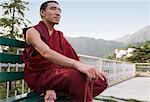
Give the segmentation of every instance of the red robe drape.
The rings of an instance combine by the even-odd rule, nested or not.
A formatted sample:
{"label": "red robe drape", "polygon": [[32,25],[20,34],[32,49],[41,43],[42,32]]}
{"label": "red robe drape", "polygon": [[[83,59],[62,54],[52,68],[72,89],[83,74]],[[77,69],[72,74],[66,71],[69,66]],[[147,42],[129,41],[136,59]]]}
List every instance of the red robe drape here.
{"label": "red robe drape", "polygon": [[[42,93],[46,91],[47,89],[51,89],[56,91],[56,93],[63,92],[68,93],[70,96],[72,102],[83,102],[84,97],[85,93],[84,94],[85,91],[86,79],[84,74],[78,71],[74,68],[70,68],[63,66],[58,65],[53,63],[49,61],[43,57],[30,45],[26,44],[25,47],[25,49],[22,56],[23,60],[25,63],[24,74],[24,78],[30,88],[38,93]],[[68,42],[63,36],[63,33],[54,29],[52,35],[50,36],[47,28],[43,21],[42,21],[38,24],[34,26],[33,26],[40,34],[41,35],[41,39],[52,49],[65,56],[76,60],[79,60],[79,58],[74,50]],[[94,86],[93,93],[93,97],[97,95],[103,91],[107,87],[107,83],[106,82],[101,80],[96,80],[98,81],[94,81],[93,86]],[[87,100],[90,100],[90,89],[89,88],[86,89],[89,89],[87,92],[88,93],[87,98],[88,96]]]}
{"label": "red robe drape", "polygon": [[[42,57],[31,45],[26,44],[25,47],[25,49],[23,53],[23,58],[22,56],[24,63],[25,61],[25,73],[24,77],[28,84],[31,88],[32,89],[38,92],[42,92],[45,91],[39,88],[41,86],[40,77],[44,77],[45,74],[42,72],[47,71],[55,66],[60,67],[64,67],[55,64]],[[52,49],[62,54],[63,55],[76,60],[79,60],[79,58],[74,50],[68,42],[63,36],[63,33],[54,29],[52,35],[50,36],[48,32],[48,30],[46,26],[43,21],[40,21],[39,24],[35,25],[34,28],[40,33],[41,37],[42,40]],[[32,78],[29,77],[32,76]],[[25,36],[26,38],[26,35]],[[37,83],[38,82],[40,83]]]}

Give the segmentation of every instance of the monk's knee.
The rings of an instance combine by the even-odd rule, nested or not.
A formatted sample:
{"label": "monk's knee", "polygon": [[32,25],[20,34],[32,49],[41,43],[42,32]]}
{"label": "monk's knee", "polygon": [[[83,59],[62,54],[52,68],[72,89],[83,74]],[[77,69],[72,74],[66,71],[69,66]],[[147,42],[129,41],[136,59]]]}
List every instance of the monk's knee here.
{"label": "monk's knee", "polygon": [[98,95],[104,91],[108,86],[108,83],[105,81],[100,80],[102,79],[98,79],[98,80],[94,82],[94,88],[93,92],[94,90],[93,97],[94,97]]}
{"label": "monk's knee", "polygon": [[104,91],[108,86],[108,81],[107,83],[106,78],[103,82],[102,80],[102,84],[104,88]]}
{"label": "monk's knee", "polygon": [[[75,98],[76,96],[76,99],[83,99],[84,95],[84,90],[85,92],[84,88],[85,90],[85,85],[86,81],[84,77],[85,75],[78,71],[79,70],[74,69],[72,70],[71,71],[70,76],[69,80],[70,78],[70,96]],[[76,102],[78,102],[77,100]],[[79,102],[81,102],[80,100]]]}
{"label": "monk's knee", "polygon": [[83,80],[85,76],[84,74],[75,69],[71,69],[71,71],[70,76],[71,80]]}
{"label": "monk's knee", "polygon": [[103,90],[105,90],[108,86],[108,84],[105,80],[102,85],[103,85]]}
{"label": "monk's knee", "polygon": [[98,84],[100,85],[98,86],[100,89],[102,93],[108,86],[108,83],[105,81],[102,82]]}

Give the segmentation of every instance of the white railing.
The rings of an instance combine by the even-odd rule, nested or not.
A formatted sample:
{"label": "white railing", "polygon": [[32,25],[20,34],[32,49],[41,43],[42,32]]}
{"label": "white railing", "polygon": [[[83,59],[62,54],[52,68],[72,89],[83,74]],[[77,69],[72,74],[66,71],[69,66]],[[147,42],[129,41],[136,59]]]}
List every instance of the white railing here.
{"label": "white railing", "polygon": [[136,75],[139,76],[150,76],[150,63],[135,63],[136,69]]}
{"label": "white railing", "polygon": [[[31,91],[30,90],[28,87],[26,90],[28,91],[25,91],[25,83],[24,80],[16,80],[18,81],[8,82],[10,81],[2,83],[0,85],[2,85],[1,88],[3,86],[4,89],[6,86],[6,94],[5,92],[6,99],[10,97],[11,96],[17,96],[19,94],[23,94]],[[23,71],[24,64],[17,64],[19,63],[14,64],[6,63],[8,64],[4,63],[0,63],[0,72],[19,72]],[[19,87],[20,87],[21,84],[21,88],[22,89],[18,88]],[[22,90],[21,91],[21,92],[18,93],[18,91],[19,91]],[[1,91],[0,93],[2,93]],[[1,98],[0,101],[1,102]],[[20,89],[19,90],[17,89]]]}
{"label": "white railing", "polygon": [[136,67],[137,72],[138,71],[145,72],[150,72],[150,63],[135,63]]}
{"label": "white railing", "polygon": [[135,64],[125,62],[112,60],[102,58],[89,56],[79,54],[81,61],[88,64],[92,65],[98,70],[106,73],[108,77],[108,82],[109,86],[113,85],[119,82],[126,80],[130,78],[135,77]]}
{"label": "white railing", "polygon": [[[88,56],[79,54],[81,62],[86,63],[95,67],[97,70],[105,72],[108,76],[108,82],[109,86],[113,85],[119,82],[126,80],[130,78],[135,77],[135,64],[133,64],[125,62],[111,60],[97,57]],[[0,63],[0,72],[4,70],[10,71],[12,70],[10,69],[15,67],[15,71],[22,71],[23,69],[24,64],[8,64]],[[31,92],[30,91],[29,87],[27,90],[29,90],[25,92],[25,84],[24,80],[21,80],[21,93],[22,95],[27,92]],[[7,90],[6,97],[7,99],[10,95],[9,96],[10,91],[9,86],[10,88],[9,84],[10,85],[8,81],[6,84]],[[14,94],[14,96],[18,95],[17,91],[15,91]],[[17,82],[16,83],[17,85]]]}

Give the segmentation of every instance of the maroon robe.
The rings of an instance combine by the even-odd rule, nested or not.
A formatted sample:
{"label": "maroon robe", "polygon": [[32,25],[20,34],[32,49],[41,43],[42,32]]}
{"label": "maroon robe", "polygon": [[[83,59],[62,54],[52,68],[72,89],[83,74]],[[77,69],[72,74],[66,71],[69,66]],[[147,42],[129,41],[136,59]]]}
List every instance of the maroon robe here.
{"label": "maroon robe", "polygon": [[[30,45],[26,44],[26,46],[22,57],[25,63],[24,74],[24,78],[27,83],[28,86],[33,90],[38,93],[42,93],[49,89],[54,90],[55,90],[56,94],[61,92],[69,94],[70,98],[71,98],[71,102],[83,102],[84,100],[84,96],[88,97],[86,98],[87,102],[89,102],[91,101],[90,96],[94,97],[102,92],[106,89],[107,85],[106,81],[103,81],[99,79],[95,81],[93,81],[93,93],[91,93],[90,84],[88,85],[86,85],[87,80],[86,79],[85,75],[74,68],[69,68],[65,66],[58,65],[51,62],[43,57]],[[33,27],[40,33],[41,37],[42,40],[52,49],[65,56],[79,61],[79,58],[74,50],[68,42],[63,36],[63,33],[54,29],[52,35],[50,36],[47,28],[43,21],[42,21],[38,24]],[[87,86],[87,88],[85,91],[85,86]],[[85,92],[86,90],[86,94]]]}

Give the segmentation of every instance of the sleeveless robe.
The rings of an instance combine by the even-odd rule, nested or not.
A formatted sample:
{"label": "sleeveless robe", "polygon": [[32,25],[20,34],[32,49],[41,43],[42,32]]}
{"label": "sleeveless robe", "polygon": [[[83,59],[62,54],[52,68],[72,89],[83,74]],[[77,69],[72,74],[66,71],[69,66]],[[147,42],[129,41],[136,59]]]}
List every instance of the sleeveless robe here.
{"label": "sleeveless robe", "polygon": [[[60,92],[66,93],[70,96],[71,100],[71,102],[84,102],[85,91],[86,81],[86,77],[85,75],[74,68],[58,65],[53,63],[41,56],[39,52],[37,52],[30,44],[29,46],[26,42],[25,46],[25,50],[23,51],[22,58],[25,63],[24,72],[24,78],[27,83],[28,87],[29,87],[33,90],[38,93],[44,93],[49,89],[55,90],[56,94]],[[64,37],[62,32],[53,29],[52,35],[50,36],[47,28],[43,21],[40,21],[38,25],[33,26],[40,34],[41,39],[48,45],[50,49],[54,50],[61,54],[65,56],[76,60],[79,61],[79,58],[75,51],[69,43]],[[92,97],[96,96],[102,92],[106,89],[107,85],[106,81],[103,81],[99,79],[93,82],[93,93],[91,94],[90,90],[90,85],[88,86],[86,94],[87,98],[86,97],[86,102],[90,102],[91,101],[90,96],[93,95]],[[24,31],[24,36],[26,39],[26,35]]]}

